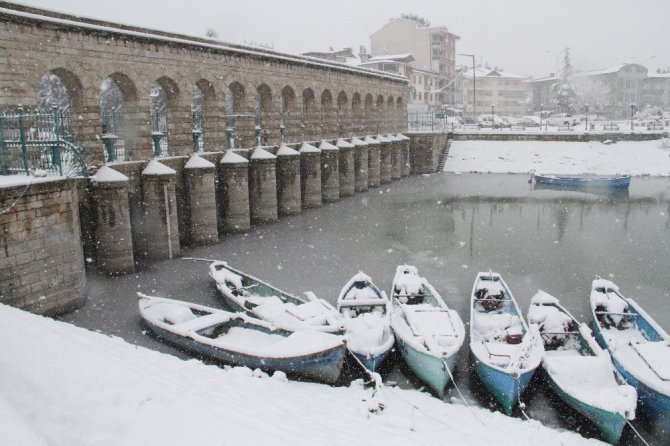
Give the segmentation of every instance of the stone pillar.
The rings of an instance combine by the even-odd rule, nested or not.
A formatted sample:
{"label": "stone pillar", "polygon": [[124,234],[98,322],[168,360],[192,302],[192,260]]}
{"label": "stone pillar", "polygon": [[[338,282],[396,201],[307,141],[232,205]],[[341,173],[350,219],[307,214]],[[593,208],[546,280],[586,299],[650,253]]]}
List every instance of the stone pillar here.
{"label": "stone pillar", "polygon": [[380,184],[390,183],[392,179],[392,164],[391,153],[392,155],[391,141],[385,137],[381,135],[377,135],[375,139],[381,143],[380,150]]}
{"label": "stone pillar", "polygon": [[279,215],[290,215],[300,213],[302,209],[301,200],[301,175],[300,177],[301,164],[300,153],[284,144],[282,144],[277,152],[277,191],[278,211]]}
{"label": "stone pillar", "polygon": [[402,144],[404,142],[393,134],[389,134],[385,137],[391,141],[392,151],[391,155],[392,167],[392,175],[391,173],[392,180],[399,180],[401,177],[401,168],[402,160],[401,156]]}
{"label": "stone pillar", "polygon": [[355,147],[354,145],[342,139],[337,139],[336,146],[339,150],[339,193],[340,197],[347,196],[352,196],[354,193],[355,171],[354,151]]}
{"label": "stone pillar", "polygon": [[237,154],[231,150],[228,150],[219,163],[219,193],[217,201],[218,205],[219,227],[219,232],[226,233],[247,232],[250,228],[249,183],[249,163],[247,159]]}
{"label": "stone pillar", "polygon": [[352,138],[351,143],[355,148],[354,162],[355,176],[355,192],[367,191],[369,186],[368,185],[368,144],[357,138]]}
{"label": "stone pillar", "polygon": [[217,209],[215,185],[216,185],[216,165],[194,153],[184,167],[185,184],[187,207],[187,238],[191,244],[206,244],[218,242]]}
{"label": "stone pillar", "polygon": [[278,221],[277,198],[276,167],[276,157],[262,148],[258,146],[254,151],[250,159],[249,191],[250,201],[251,223],[272,223]]}
{"label": "stone pillar", "polygon": [[130,222],[128,191],[128,177],[106,166],[102,166],[92,178],[93,199],[95,204],[95,215],[94,236],[96,243],[96,266],[99,272],[111,274],[122,274],[134,271],[134,259],[131,227]]}
{"label": "stone pillar", "polygon": [[340,197],[339,184],[339,149],[333,145],[324,140],[322,140],[319,146],[321,153],[321,168],[322,198],[325,203],[338,201]]}
{"label": "stone pillar", "polygon": [[409,149],[410,138],[401,133],[397,133],[396,137],[401,140],[401,177],[409,176],[411,168],[410,163],[410,147]]}
{"label": "stone pillar", "polygon": [[363,140],[368,146],[368,184],[369,188],[375,188],[380,186],[380,151],[381,143],[375,139],[369,136],[368,136]]}
{"label": "stone pillar", "polygon": [[307,208],[322,207],[321,159],[321,151],[317,148],[307,143],[303,143],[299,151],[301,159],[300,178],[302,207]]}
{"label": "stone pillar", "polygon": [[138,245],[140,251],[147,259],[156,260],[169,259],[180,256],[179,230],[177,216],[177,209],[175,185],[176,181],[176,171],[155,160],[151,160],[142,173],[143,215],[142,231]]}

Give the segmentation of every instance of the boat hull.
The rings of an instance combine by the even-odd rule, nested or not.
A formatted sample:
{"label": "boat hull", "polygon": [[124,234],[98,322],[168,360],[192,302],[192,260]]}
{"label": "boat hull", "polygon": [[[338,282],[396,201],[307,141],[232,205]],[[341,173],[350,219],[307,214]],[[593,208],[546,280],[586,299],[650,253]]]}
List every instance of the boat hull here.
{"label": "boat hull", "polygon": [[638,396],[638,411],[652,418],[658,418],[666,416],[670,413],[670,395],[659,392],[651,388],[642,382],[627,370],[617,358],[616,352],[612,352],[603,334],[599,323],[594,319],[592,322],[593,331],[597,341],[604,349],[608,349],[611,353],[612,361],[615,367],[627,383],[636,389]]}
{"label": "boat hull", "polygon": [[267,371],[281,371],[289,375],[299,376],[327,383],[333,383],[339,380],[346,350],[344,343],[340,346],[307,355],[284,358],[268,358],[230,351],[203,344],[193,339],[173,333],[153,324],[145,319],[147,325],[157,337],[189,351],[229,364],[243,366],[253,369],[258,368]]}
{"label": "boat hull", "polygon": [[529,370],[517,376],[511,373],[504,372],[479,360],[475,354],[471,352],[476,372],[480,380],[501,404],[506,415],[512,415],[514,407],[520,399],[521,395],[528,386],[535,372],[535,368]]}
{"label": "boat hull", "polygon": [[367,355],[355,352],[350,350],[353,356],[367,369],[372,372],[376,372],[387,357],[389,356],[391,349],[389,349],[379,354],[375,355]]}
{"label": "boat hull", "polygon": [[401,355],[411,370],[419,379],[427,384],[440,398],[444,398],[445,389],[456,366],[457,352],[448,357],[444,357],[432,355],[414,348],[400,337],[396,335],[396,339]]}
{"label": "boat hull", "polygon": [[562,389],[553,379],[549,373],[543,368],[543,375],[553,392],[563,401],[592,422],[599,430],[607,442],[614,444],[618,443],[626,423],[626,418],[621,414],[594,407],[579,400],[573,397]]}
{"label": "boat hull", "polygon": [[534,177],[536,184],[556,186],[576,187],[585,188],[601,188],[624,189],[629,187],[631,178],[628,176],[606,177],[574,177],[568,176],[538,175],[534,175]]}

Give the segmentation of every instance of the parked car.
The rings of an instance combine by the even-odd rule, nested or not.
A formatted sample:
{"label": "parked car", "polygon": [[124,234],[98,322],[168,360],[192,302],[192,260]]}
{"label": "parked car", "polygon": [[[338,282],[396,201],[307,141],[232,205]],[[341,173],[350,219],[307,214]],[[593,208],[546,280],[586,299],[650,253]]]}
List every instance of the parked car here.
{"label": "parked car", "polygon": [[549,125],[560,126],[571,126],[579,124],[581,121],[581,115],[572,115],[564,113],[560,113],[549,116],[547,120]]}
{"label": "parked car", "polygon": [[498,116],[494,114],[483,114],[478,117],[478,124],[480,128],[501,128],[506,126],[505,122]]}

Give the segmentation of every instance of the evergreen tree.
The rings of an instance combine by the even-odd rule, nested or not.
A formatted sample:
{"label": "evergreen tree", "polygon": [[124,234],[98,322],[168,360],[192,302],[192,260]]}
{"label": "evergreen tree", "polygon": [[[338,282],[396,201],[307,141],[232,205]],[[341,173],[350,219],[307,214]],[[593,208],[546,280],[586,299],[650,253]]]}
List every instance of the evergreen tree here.
{"label": "evergreen tree", "polygon": [[553,102],[559,111],[567,113],[574,111],[576,95],[575,89],[571,82],[572,80],[573,68],[570,61],[569,48],[566,47],[564,52],[563,63],[559,81],[552,86],[553,98]]}

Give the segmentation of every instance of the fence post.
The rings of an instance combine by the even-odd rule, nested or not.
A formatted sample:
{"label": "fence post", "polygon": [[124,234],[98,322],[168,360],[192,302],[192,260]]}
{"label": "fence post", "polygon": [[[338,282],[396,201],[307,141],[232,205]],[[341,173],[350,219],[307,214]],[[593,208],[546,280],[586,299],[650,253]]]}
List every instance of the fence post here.
{"label": "fence post", "polygon": [[58,168],[58,172],[59,176],[62,176],[62,163],[60,151],[60,133],[59,122],[58,117],[59,113],[56,105],[53,105],[52,108],[53,119],[55,139],[55,143],[52,147],[52,161]]}
{"label": "fence post", "polygon": [[4,129],[5,121],[7,118],[4,113],[0,113],[0,147],[1,169],[1,173],[4,175],[8,174],[8,162],[7,158],[8,156],[7,149],[4,136]]}
{"label": "fence post", "polygon": [[22,152],[22,156],[23,160],[24,168],[26,175],[29,175],[29,169],[27,149],[26,144],[23,125],[24,113],[23,107],[19,105],[18,112],[19,136],[19,140]]}

